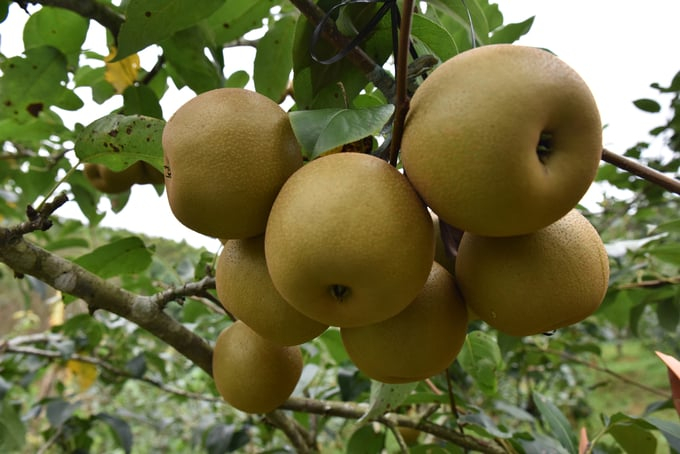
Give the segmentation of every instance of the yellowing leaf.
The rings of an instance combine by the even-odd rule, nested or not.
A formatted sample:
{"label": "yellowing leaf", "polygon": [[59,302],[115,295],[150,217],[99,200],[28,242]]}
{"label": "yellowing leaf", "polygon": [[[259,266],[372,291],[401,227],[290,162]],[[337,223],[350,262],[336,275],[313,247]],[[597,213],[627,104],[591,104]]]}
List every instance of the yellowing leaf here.
{"label": "yellowing leaf", "polygon": [[105,59],[106,63],[105,80],[110,83],[119,94],[124,92],[126,88],[133,84],[137,80],[137,76],[140,68],[140,60],[138,54],[133,54],[119,61],[111,62],[117,52],[116,48],[112,47],[109,54]]}
{"label": "yellowing leaf", "polygon": [[96,379],[98,374],[96,366],[92,364],[76,360],[69,360],[66,365],[66,369],[68,374],[68,379],[71,381],[75,380],[80,390],[84,391],[91,387]]}
{"label": "yellowing leaf", "polygon": [[65,305],[61,299],[54,303],[52,308],[50,312],[49,323],[50,327],[58,326],[63,324],[65,319]]}

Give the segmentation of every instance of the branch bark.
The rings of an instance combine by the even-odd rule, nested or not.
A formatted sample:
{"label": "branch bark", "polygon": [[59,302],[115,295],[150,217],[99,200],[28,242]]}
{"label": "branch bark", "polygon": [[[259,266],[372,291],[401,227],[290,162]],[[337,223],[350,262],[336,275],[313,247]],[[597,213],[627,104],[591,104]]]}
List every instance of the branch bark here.
{"label": "branch bark", "polygon": [[13,0],[24,8],[29,4],[40,4],[44,6],[51,6],[66,9],[74,12],[86,18],[94,20],[109,30],[114,36],[118,35],[121,26],[125,19],[123,15],[119,14],[118,12],[102,3],[92,0]]}
{"label": "branch bark", "polygon": [[646,180],[680,196],[680,181],[655,170],[638,162],[603,148],[602,156],[602,160],[630,173]]}
{"label": "branch bark", "polygon": [[33,276],[60,291],[83,299],[88,304],[91,314],[98,309],[102,309],[127,319],[145,329],[165,342],[209,374],[211,374],[212,348],[204,339],[198,336],[163,311],[156,296],[142,296],[131,293],[101,278],[70,261],[49,252],[12,233],[9,229],[0,228],[0,262],[5,263],[19,275],[25,274]]}

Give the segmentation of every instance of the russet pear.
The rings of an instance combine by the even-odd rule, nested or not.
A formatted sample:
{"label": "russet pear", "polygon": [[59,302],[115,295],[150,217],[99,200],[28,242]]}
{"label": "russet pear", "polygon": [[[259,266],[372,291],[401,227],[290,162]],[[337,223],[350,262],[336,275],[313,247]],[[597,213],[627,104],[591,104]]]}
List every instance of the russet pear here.
{"label": "russet pear", "polygon": [[602,126],[595,99],[583,79],[566,63],[545,50],[520,45],[498,44],[484,46],[462,52],[437,67],[418,88],[412,98],[404,128],[401,156],[405,172],[426,203],[442,220],[458,229],[485,236],[511,236],[529,233],[555,222],[575,206],[590,186],[596,174],[602,151]]}
{"label": "russet pear", "polygon": [[293,174],[283,186],[272,207],[265,234],[265,256],[272,282],[284,299],[305,315],[322,323],[333,326],[358,326],[377,322],[397,314],[415,298],[427,279],[434,256],[434,231],[431,218],[426,208],[403,174],[383,160],[368,154],[344,152],[315,159]]}

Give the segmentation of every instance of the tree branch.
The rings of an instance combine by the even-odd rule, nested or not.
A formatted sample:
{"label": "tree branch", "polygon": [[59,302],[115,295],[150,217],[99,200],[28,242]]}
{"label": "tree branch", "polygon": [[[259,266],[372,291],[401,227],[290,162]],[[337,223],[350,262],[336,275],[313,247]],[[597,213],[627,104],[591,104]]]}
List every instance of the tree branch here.
{"label": "tree branch", "polygon": [[307,442],[308,437],[306,435],[303,428],[293,419],[288,417],[280,410],[276,410],[269,413],[264,417],[269,423],[283,431],[284,433],[294,446],[296,453],[303,454],[308,454],[318,452],[318,449],[314,446],[310,446]]}
{"label": "tree branch", "polygon": [[138,325],[168,344],[209,374],[211,374],[212,350],[209,344],[163,311],[161,306],[157,304],[155,296],[139,296],[122,289],[75,264],[37,246],[14,234],[8,228],[0,228],[0,262],[4,263],[20,275],[25,274],[33,276],[60,291],[83,299],[88,305],[91,313],[100,308],[116,314]]}
{"label": "tree branch", "polygon": [[[385,96],[389,100],[394,99],[395,85],[393,78],[367,54],[359,47],[355,47],[347,54],[346,58],[360,70]],[[326,13],[311,0],[289,0],[308,20],[315,27],[321,23]],[[338,50],[345,48],[351,40],[345,36],[338,30],[333,21],[329,19],[324,22],[321,36]]]}
{"label": "tree branch", "polygon": [[121,14],[101,3],[94,0],[13,0],[24,8],[29,4],[40,4],[44,6],[51,6],[66,9],[74,12],[86,18],[94,20],[109,30],[117,38],[121,26],[125,19]]}
{"label": "tree branch", "polygon": [[[93,365],[116,376],[137,380],[148,384],[160,389],[165,392],[182,397],[198,400],[213,402],[222,402],[223,400],[219,397],[190,392],[175,388],[170,387],[161,381],[145,376],[140,377],[132,374],[126,370],[116,366],[99,358],[75,353],[66,358],[72,360]],[[15,343],[16,338],[0,345],[0,353],[7,353],[36,356],[56,360],[61,360],[65,359],[62,352],[37,348],[30,346],[22,346],[16,341]]]}
{"label": "tree branch", "polygon": [[602,160],[630,173],[648,181],[676,194],[680,195],[680,181],[655,170],[638,162],[615,153],[603,148],[602,156]]}
{"label": "tree branch", "polygon": [[[386,425],[391,424],[402,427],[412,428],[428,433],[466,449],[472,450],[476,452],[494,454],[501,454],[507,452],[502,448],[486,440],[460,433],[454,430],[428,421],[418,420],[403,415],[388,413],[375,420]],[[330,401],[325,401],[306,398],[291,398],[280,408],[290,410],[322,415],[340,417],[347,419],[361,419],[369,408],[368,404],[362,404],[350,402]]]}

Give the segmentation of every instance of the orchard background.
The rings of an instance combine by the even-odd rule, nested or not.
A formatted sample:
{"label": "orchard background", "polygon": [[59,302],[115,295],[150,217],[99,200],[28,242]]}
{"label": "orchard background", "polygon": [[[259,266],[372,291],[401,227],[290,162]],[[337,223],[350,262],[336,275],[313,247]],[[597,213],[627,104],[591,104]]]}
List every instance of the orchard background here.
{"label": "orchard background", "polygon": [[[312,159],[316,141],[341,145],[371,135],[381,145],[391,137],[390,106],[399,105],[396,72],[415,85],[422,71],[474,45],[514,41],[530,31],[532,19],[506,24],[498,6],[485,0],[419,2],[410,23],[412,41],[420,57],[405,72],[394,68],[394,2],[359,2],[329,11],[340,2],[181,0],[96,1],[46,0],[33,2],[0,0],[0,18],[30,13],[23,31],[23,55],[0,57],[0,263],[0,451],[5,452],[406,452],[626,452],[631,453],[680,452],[680,382],[655,352],[680,358],[680,259],[677,175],[680,158],[680,118],[677,114],[680,76],[652,85],[658,97],[633,101],[645,113],[669,112],[649,134],[628,150],[606,151],[595,185],[607,189],[592,211],[582,209],[607,243],[612,273],[609,290],[600,310],[586,321],[550,335],[516,338],[500,334],[480,322],[472,323],[463,351],[446,373],[408,387],[377,385],[358,372],[345,354],[336,329],[303,346],[305,367],[295,394],[280,409],[265,415],[247,415],[222,402],[210,378],[211,342],[230,321],[215,297],[213,271],[217,251],[99,226],[107,211],[125,211],[130,194],[104,195],[91,188],[82,173],[83,163],[96,161],[117,169],[140,158],[162,169],[160,134],[168,114],[160,106],[171,87],[187,87],[196,94],[221,86],[249,87],[297,111],[334,108],[359,121],[361,128],[318,130],[325,119],[302,114],[294,127],[310,141],[303,144]],[[224,49],[245,45],[257,50],[252,72],[230,71]],[[96,38],[106,43],[111,55],[91,51],[83,44],[94,23],[104,26]],[[67,206],[77,206],[86,222],[59,216]],[[418,428],[418,440],[406,447],[407,433],[397,428]],[[142,65],[137,53],[154,49],[156,60]],[[646,153],[652,140],[664,142],[664,153]],[[88,113],[113,101],[116,105],[99,118]],[[355,47],[351,41],[358,33],[367,38]],[[321,60],[339,56],[334,64],[317,62]],[[388,14],[372,20],[383,6]]]}

